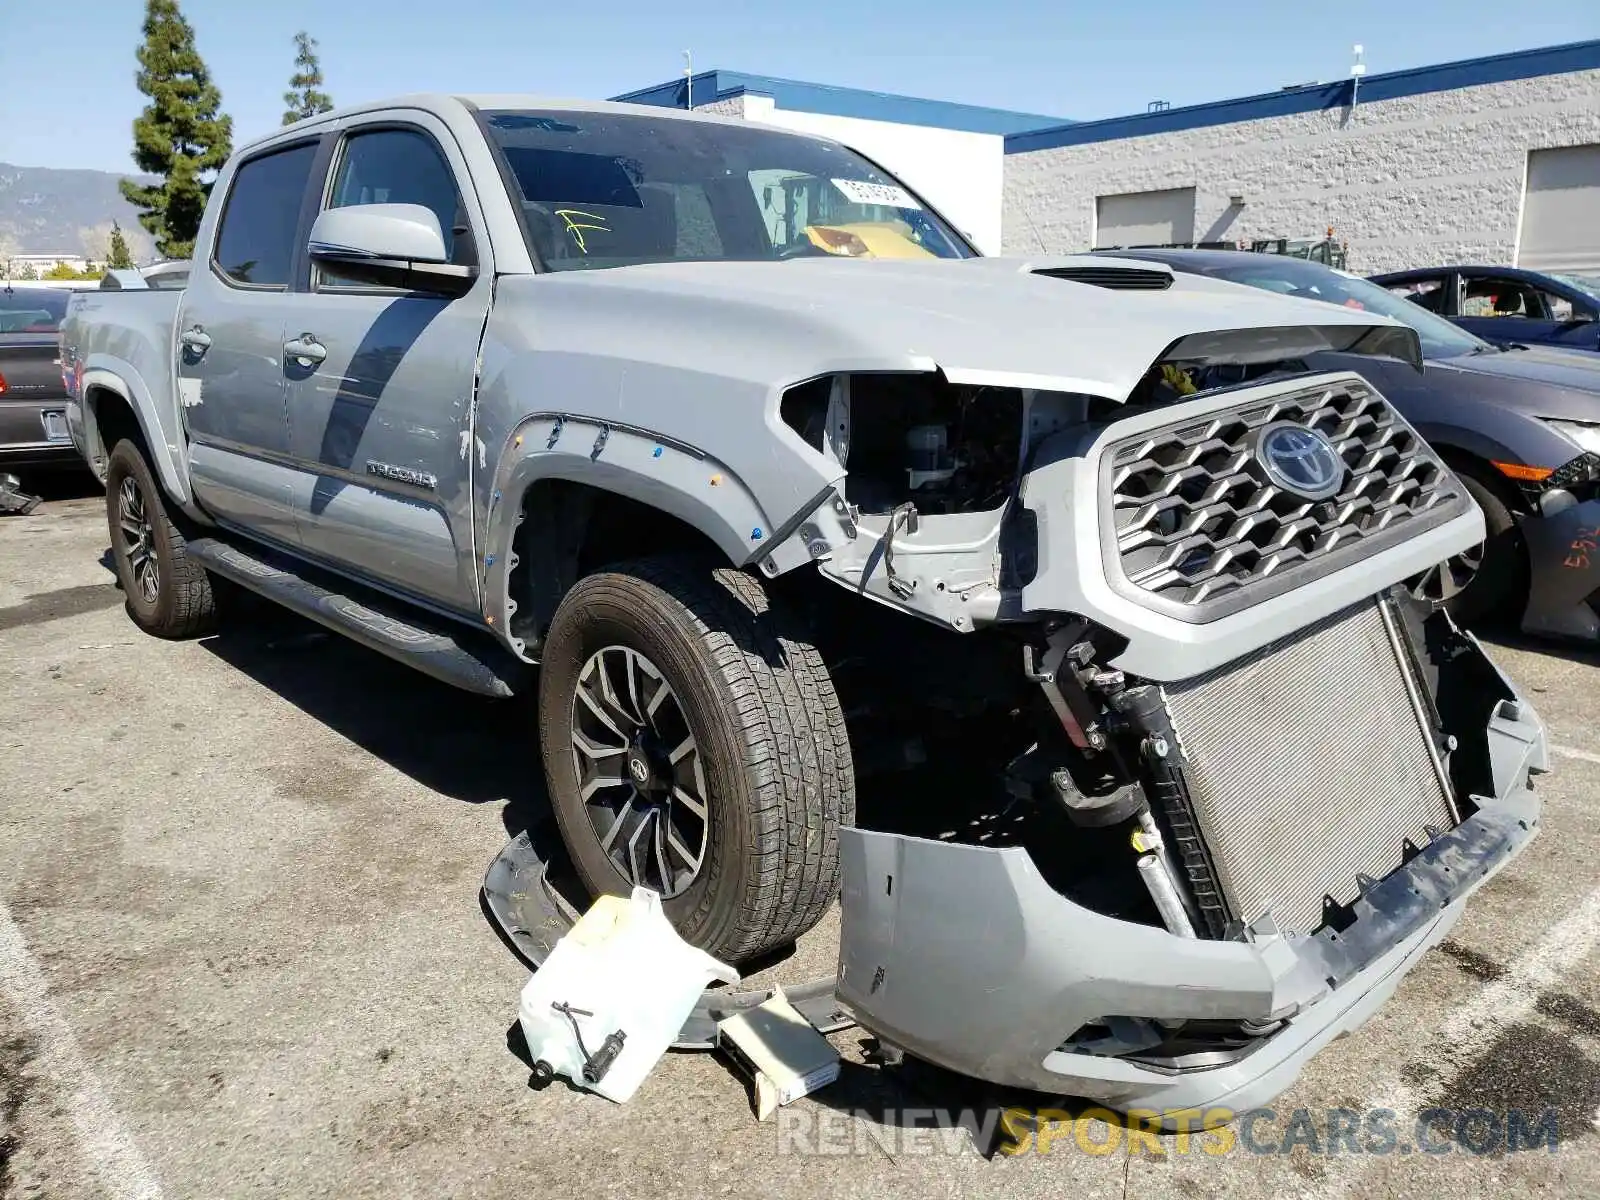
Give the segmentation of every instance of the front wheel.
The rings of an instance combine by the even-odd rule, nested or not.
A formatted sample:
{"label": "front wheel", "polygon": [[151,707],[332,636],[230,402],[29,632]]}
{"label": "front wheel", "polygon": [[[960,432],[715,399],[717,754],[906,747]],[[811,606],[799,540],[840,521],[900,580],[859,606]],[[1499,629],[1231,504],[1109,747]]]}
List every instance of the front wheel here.
{"label": "front wheel", "polygon": [[1452,618],[1462,625],[1474,625],[1500,619],[1519,617],[1521,608],[1527,604],[1530,572],[1526,543],[1515,516],[1495,488],[1473,474],[1458,470],[1458,475],[1485,517],[1486,538],[1481,548],[1481,562],[1470,582],[1447,605]]}
{"label": "front wheel", "polygon": [[854,819],[855,799],[851,754],[836,693],[818,653],[770,604],[759,582],[745,573],[661,557],[618,565],[580,580],[557,608],[546,640],[538,692],[543,759],[555,816],[579,874],[592,893],[622,894],[639,885],[661,894],[665,912],[685,939],[726,961],[740,962],[792,941],[815,924],[836,895],[839,877],[837,830]]}
{"label": "front wheel", "polygon": [[216,607],[208,575],[198,562],[188,556],[186,540],[166,509],[165,499],[144,456],[133,441],[123,440],[116,445],[109,459],[106,481],[107,516],[114,564],[129,616],[143,631],[163,638],[188,638],[211,631],[215,627]]}

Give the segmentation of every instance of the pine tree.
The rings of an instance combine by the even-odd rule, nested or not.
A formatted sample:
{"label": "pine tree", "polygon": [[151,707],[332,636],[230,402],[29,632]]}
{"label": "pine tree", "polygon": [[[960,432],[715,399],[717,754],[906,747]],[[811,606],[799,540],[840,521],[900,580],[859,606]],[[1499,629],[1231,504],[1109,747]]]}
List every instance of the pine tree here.
{"label": "pine tree", "polygon": [[140,91],[151,100],[134,123],[134,161],[141,170],[160,178],[149,187],[124,178],[120,184],[123,196],[140,209],[139,223],[155,237],[157,250],[168,258],[189,258],[215,174],[231,154],[231,119],[220,112],[221,96],[195,46],[193,30],[181,13],[177,0],[147,0],[143,27],[144,41],[137,53],[140,70],[135,78]]}
{"label": "pine tree", "polygon": [[129,269],[133,267],[132,257],[125,238],[118,223],[114,221],[109,243],[106,264],[107,270]]}
{"label": "pine tree", "polygon": [[287,107],[281,123],[286,126],[320,113],[330,111],[333,107],[330,95],[320,90],[324,81],[316,51],[317,42],[304,31],[295,34],[294,42],[297,50],[295,61],[296,71],[290,82],[291,90],[284,93],[283,98]]}

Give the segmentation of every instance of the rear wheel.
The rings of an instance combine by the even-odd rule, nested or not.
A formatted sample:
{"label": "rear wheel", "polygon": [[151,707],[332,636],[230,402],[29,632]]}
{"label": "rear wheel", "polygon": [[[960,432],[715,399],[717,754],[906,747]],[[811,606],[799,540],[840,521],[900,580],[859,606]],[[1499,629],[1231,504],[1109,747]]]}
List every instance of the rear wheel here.
{"label": "rear wheel", "polygon": [[659,558],[621,564],[580,580],[561,602],[546,639],[539,688],[540,729],[544,764],[555,815],[576,868],[592,893],[623,894],[636,885],[655,890],[681,936],[724,960],[740,962],[792,941],[815,924],[836,895],[838,884],[837,829],[854,820],[854,784],[850,751],[836,694],[818,652],[771,605],[757,580],[739,571],[714,569],[686,560]]}
{"label": "rear wheel", "polygon": [[1448,602],[1448,611],[1457,622],[1468,625],[1513,616],[1526,604],[1529,582],[1529,568],[1526,544],[1516,519],[1497,486],[1469,471],[1458,469],[1457,474],[1484,514],[1486,531],[1481,564],[1471,582]]}
{"label": "rear wheel", "polygon": [[187,542],[168,512],[164,497],[144,456],[134,442],[125,439],[117,444],[109,459],[106,481],[107,513],[113,559],[129,616],[145,632],[164,638],[188,638],[208,632],[215,626],[216,608],[207,572],[187,554]]}

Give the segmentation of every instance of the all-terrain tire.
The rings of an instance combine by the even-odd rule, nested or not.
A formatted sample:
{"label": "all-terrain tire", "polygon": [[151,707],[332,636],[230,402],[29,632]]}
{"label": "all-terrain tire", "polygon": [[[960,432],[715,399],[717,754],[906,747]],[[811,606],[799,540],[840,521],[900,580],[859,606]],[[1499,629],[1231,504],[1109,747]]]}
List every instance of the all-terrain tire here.
{"label": "all-terrain tire", "polygon": [[727,962],[743,962],[790,942],[815,925],[838,893],[838,828],[855,820],[855,791],[852,758],[840,704],[821,655],[751,575],[686,558],[658,557],[617,564],[579,580],[555,612],[542,654],[539,709],[542,756],[555,816],[578,873],[593,894],[626,894],[634,883],[608,855],[583,795],[573,731],[580,675],[599,651],[618,646],[646,658],[670,687],[704,768],[709,829],[699,871],[680,893],[663,898],[665,912],[685,939]]}
{"label": "all-terrain tire", "polygon": [[1495,486],[1465,470],[1456,473],[1484,514],[1486,531],[1482,562],[1476,574],[1464,589],[1449,601],[1447,606],[1452,618],[1462,625],[1475,625],[1499,619],[1515,619],[1527,601],[1530,573],[1526,543],[1515,517]]}
{"label": "all-terrain tire", "polygon": [[213,631],[216,623],[216,604],[208,575],[199,562],[187,555],[187,541],[168,509],[163,493],[137,443],[124,439],[115,446],[109,460],[106,482],[107,516],[115,571],[125,596],[125,610],[139,628],[155,636],[172,639],[192,638]]}

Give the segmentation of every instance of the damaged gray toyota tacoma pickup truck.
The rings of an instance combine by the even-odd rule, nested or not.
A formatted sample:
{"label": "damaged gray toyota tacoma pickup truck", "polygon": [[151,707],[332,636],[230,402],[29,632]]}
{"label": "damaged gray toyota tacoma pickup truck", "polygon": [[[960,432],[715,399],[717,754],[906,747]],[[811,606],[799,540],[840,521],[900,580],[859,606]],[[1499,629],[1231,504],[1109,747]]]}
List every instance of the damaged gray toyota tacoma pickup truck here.
{"label": "damaged gray toyota tacoma pickup truck", "polygon": [[1320,1046],[1363,1022],[1460,916],[1465,899],[1536,834],[1545,734],[1531,706],[1444,609],[1485,530],[1463,486],[1377,391],[1354,373],[1308,374],[1295,361],[1326,349],[1421,360],[1414,332],[1386,319],[1113,258],[985,259],[907,185],[842,145],[733,120],[615,105],[420,96],[303,120],[239,151],[216,180],[186,289],[75,294],[61,335],[71,437],[106,484],[113,555],[131,619],[155,636],[195,636],[213,627],[222,582],[256,591],[450,684],[496,697],[526,693],[559,834],[590,893],[653,888],[685,938],[736,963],[789,943],[841,902],[838,1002],[889,1047],[995,1083],[1084,1095],[1120,1108],[1256,1104],[1281,1091]]}

